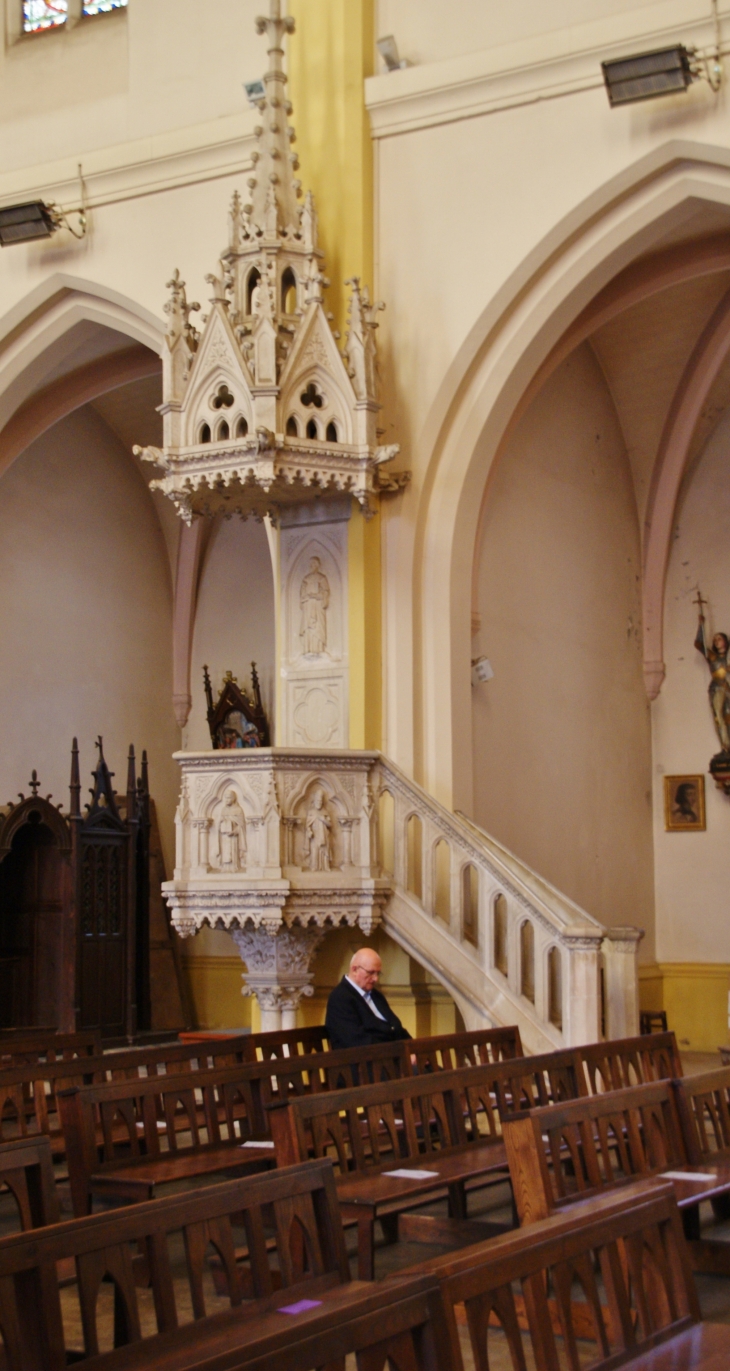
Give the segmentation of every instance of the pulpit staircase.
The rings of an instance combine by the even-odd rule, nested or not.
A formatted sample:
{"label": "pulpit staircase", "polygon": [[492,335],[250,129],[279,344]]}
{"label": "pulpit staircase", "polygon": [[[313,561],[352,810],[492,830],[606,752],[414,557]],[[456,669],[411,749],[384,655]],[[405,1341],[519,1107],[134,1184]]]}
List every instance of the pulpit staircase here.
{"label": "pulpit staircase", "polygon": [[387,932],[451,993],[468,1027],[518,1023],[526,1051],[537,1052],[564,1045],[638,1033],[637,951],[642,932],[634,927],[605,928],[462,814],[448,811],[380,754],[370,779],[378,805],[377,844],[380,869],[390,882],[391,893],[384,909],[383,925]]}

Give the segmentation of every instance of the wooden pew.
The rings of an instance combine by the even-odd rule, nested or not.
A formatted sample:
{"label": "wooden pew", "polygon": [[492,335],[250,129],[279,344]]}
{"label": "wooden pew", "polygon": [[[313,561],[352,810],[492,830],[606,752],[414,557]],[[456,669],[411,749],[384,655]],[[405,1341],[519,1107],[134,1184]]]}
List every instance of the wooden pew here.
{"label": "wooden pew", "polygon": [[[730,1163],[730,1069],[722,1067],[713,1071],[702,1073],[675,1081],[675,1092],[687,1159],[691,1166],[705,1166],[714,1168],[717,1163],[724,1164]],[[722,1223],[730,1217],[730,1194],[718,1194],[710,1198],[716,1218]],[[715,1245],[705,1241],[703,1245],[703,1254],[710,1259],[704,1269],[713,1271],[712,1250]],[[695,1219],[694,1229],[687,1234],[694,1240],[699,1239],[698,1219],[699,1210],[689,1211]],[[720,1265],[724,1273],[728,1271],[728,1263],[725,1259]],[[717,1253],[722,1259],[725,1244]]]}
{"label": "wooden pew", "polygon": [[[237,1064],[222,1068],[101,1082],[58,1090],[57,1097],[66,1146],[74,1213],[87,1214],[95,1196],[133,1203],[153,1196],[156,1185],[184,1176],[199,1176],[256,1160],[274,1160],[268,1129],[268,1103],[329,1090],[332,1081],[343,1081],[351,1089],[359,1079],[393,1079],[409,1069],[400,1043],[369,1048]],[[190,1134],[190,1143],[181,1143],[180,1134]]]}
{"label": "wooden pew", "polygon": [[101,1035],[95,1030],[71,1033],[37,1032],[21,1030],[16,1034],[9,1034],[0,1038],[0,1067],[45,1061],[50,1062],[63,1059],[97,1056],[102,1053]]}
{"label": "wooden pew", "polygon": [[[229,1170],[256,1169],[274,1162],[272,1142],[259,1139],[256,1124],[257,1112],[245,1065],[213,1070],[120,1081],[58,1091],[57,1098],[65,1144],[74,1214],[89,1214],[94,1196],[122,1203],[135,1203],[153,1196],[157,1185],[179,1180],[206,1177]],[[103,1160],[99,1162],[99,1133]]]}
{"label": "wooden pew", "polygon": [[[305,1159],[312,1150],[315,1156],[331,1156],[337,1169],[337,1190],[344,1222],[358,1225],[358,1268],[361,1279],[372,1279],[374,1226],[376,1220],[394,1221],[398,1213],[446,1190],[453,1218],[463,1219],[463,1182],[504,1170],[506,1158],[499,1133],[499,1121],[488,1082],[498,1064],[365,1085],[352,1089],[303,1096],[271,1104],[269,1111],[278,1166],[290,1165]],[[463,1098],[468,1100],[468,1114],[463,1111]]]}
{"label": "wooden pew", "polygon": [[410,1040],[408,1046],[410,1054],[416,1058],[415,1068],[420,1072],[431,1070],[453,1070],[469,1065],[481,1064],[524,1056],[518,1026],[492,1028],[438,1035]]}
{"label": "wooden pew", "polygon": [[[587,1096],[590,1086],[632,1071],[658,1072],[672,1064],[673,1036],[652,1035],[654,1040],[630,1039],[468,1067],[458,1071],[429,1073],[406,1082],[395,1081],[282,1102],[269,1110],[279,1166],[314,1156],[332,1155],[339,1173],[338,1186],[345,1221],[358,1223],[359,1274],[372,1278],[374,1223],[378,1219],[394,1233],[394,1217],[447,1187],[454,1239],[464,1242],[468,1192],[493,1181],[505,1166],[500,1117]],[[448,1241],[449,1223],[411,1214],[397,1220],[397,1232],[410,1240]],[[404,1168],[436,1172],[431,1177],[382,1179],[385,1171]],[[432,1117],[438,1122],[435,1148],[431,1134]],[[410,1123],[406,1122],[408,1110],[416,1110]]]}
{"label": "wooden pew", "polygon": [[[246,1034],[247,1044],[247,1059],[252,1060],[283,1056],[293,1056],[311,1052],[320,1052],[327,1049],[328,1041],[325,1027],[320,1025],[273,1031],[257,1034]],[[209,1032],[202,1030],[187,1030],[179,1034],[179,1042],[195,1045],[209,1045],[215,1042],[224,1042],[231,1037],[237,1036],[233,1031],[229,1034]]]}
{"label": "wooden pew", "polygon": [[[452,1364],[460,1370],[463,1366],[458,1327],[463,1304],[474,1365],[524,1371],[527,1364],[549,1371],[568,1365],[575,1371],[589,1359],[592,1371],[628,1366],[634,1371],[723,1371],[730,1363],[730,1327],[725,1324],[703,1324],[672,1189],[668,1182],[649,1181],[578,1203],[570,1210],[451,1256],[436,1258],[411,1269],[409,1275],[434,1275],[439,1281],[450,1338]],[[597,1348],[578,1347],[588,1333]],[[526,1325],[529,1363],[521,1330]],[[575,1282],[581,1286],[582,1300],[575,1299]]]}
{"label": "wooden pew", "polygon": [[304,1371],[317,1366],[339,1371],[351,1357],[361,1371],[382,1371],[387,1367],[399,1371],[461,1371],[453,1363],[441,1296],[434,1278],[420,1276],[372,1285],[355,1282],[320,1292],[317,1301],[303,1301],[292,1309],[291,1296],[277,1309],[260,1311],[254,1321],[247,1310],[236,1308],[195,1325],[108,1353],[84,1362],[89,1371],[158,1371]]}
{"label": "wooden pew", "polygon": [[[65,1148],[55,1103],[56,1081],[68,1086],[98,1084],[102,1081],[201,1069],[255,1060],[257,1038],[247,1034],[236,1037],[190,1035],[191,1041],[149,1045],[86,1058],[74,1058],[73,1070],[61,1061],[0,1068],[0,1139],[46,1133],[51,1139],[55,1157],[62,1160]],[[292,1087],[298,1090],[357,1085],[360,1081],[359,1064],[367,1061],[369,1070],[380,1053],[380,1074],[399,1075],[411,1073],[411,1059],[403,1042],[386,1045],[383,1050],[358,1048],[323,1052],[305,1051],[291,1055],[274,1055],[282,1045],[282,1034],[260,1035],[273,1040],[259,1060],[291,1064]],[[490,1052],[506,1055],[511,1044],[519,1046],[518,1030],[481,1030],[465,1035],[449,1035],[408,1044],[410,1049],[424,1045],[428,1058],[426,1069],[436,1069],[448,1060],[449,1050],[441,1046],[456,1038],[460,1052],[476,1051],[490,1061]],[[306,1086],[298,1064],[307,1060]],[[317,1038],[312,1034],[308,1040],[313,1046]],[[431,1045],[438,1045],[439,1051],[433,1053]],[[295,1041],[289,1034],[288,1045]]]}
{"label": "wooden pew", "polygon": [[66,1151],[56,1108],[55,1093],[57,1085],[89,1085],[115,1079],[127,1079],[228,1065],[247,1060],[246,1039],[239,1037],[210,1045],[187,1045],[174,1042],[87,1057],[62,1058],[46,1062],[33,1062],[0,1069],[0,1142],[15,1136],[48,1135],[51,1141],[55,1158],[62,1159]]}
{"label": "wooden pew", "polygon": [[585,1197],[625,1184],[629,1180],[663,1174],[672,1179],[673,1191],[683,1216],[695,1268],[719,1273],[730,1273],[730,1250],[726,1245],[699,1240],[699,1203],[730,1194],[730,1159],[715,1160],[712,1166],[690,1162],[685,1145],[672,1081],[662,1081],[537,1109],[515,1116],[503,1116],[502,1125],[515,1202],[521,1224],[530,1224]]}
{"label": "wooden pew", "polygon": [[15,1200],[20,1228],[24,1231],[59,1222],[60,1211],[54,1176],[50,1145],[46,1137],[31,1140],[22,1139],[0,1145],[0,1186],[5,1186]]}
{"label": "wooden pew", "polygon": [[[330,1291],[349,1282],[349,1271],[330,1163],[316,1162],[295,1169],[237,1180],[17,1235],[0,1241],[0,1321],[7,1371],[65,1371],[68,1353],[94,1358],[99,1352],[99,1298],[106,1276],[114,1282],[116,1344],[137,1342],[132,1365],[157,1366],[157,1335],[179,1333],[185,1345],[211,1313],[210,1250],[225,1269],[229,1303],[238,1315],[229,1330],[228,1345],[238,1346],[242,1325],[303,1297],[326,1302]],[[73,1259],[78,1285],[65,1299],[78,1299],[81,1348],[68,1347],[56,1274],[57,1264]],[[147,1319],[137,1291],[141,1283],[151,1289],[154,1319]],[[184,1254],[184,1280],[174,1279],[173,1253]],[[184,1299],[191,1298],[194,1325],[182,1326]],[[236,1242],[244,1242],[245,1260],[236,1259]]]}

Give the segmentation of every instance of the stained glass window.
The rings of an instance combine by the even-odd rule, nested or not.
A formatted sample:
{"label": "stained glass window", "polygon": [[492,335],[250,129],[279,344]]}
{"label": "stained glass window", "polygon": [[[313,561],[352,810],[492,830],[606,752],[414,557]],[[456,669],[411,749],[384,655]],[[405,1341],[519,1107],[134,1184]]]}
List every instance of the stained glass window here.
{"label": "stained glass window", "polygon": [[84,0],[83,7],[83,15],[93,15],[113,10],[119,8],[126,7],[128,0]]}
{"label": "stained glass window", "polygon": [[24,0],[23,7],[23,28],[26,33],[59,26],[66,22],[68,10],[68,0]]}
{"label": "stained glass window", "polygon": [[[69,15],[69,0],[23,0],[23,32],[34,32],[66,24]],[[82,16],[93,16],[128,6],[128,0],[82,0],[81,9]],[[72,18],[74,13],[78,16],[78,0],[76,6],[72,6]]]}

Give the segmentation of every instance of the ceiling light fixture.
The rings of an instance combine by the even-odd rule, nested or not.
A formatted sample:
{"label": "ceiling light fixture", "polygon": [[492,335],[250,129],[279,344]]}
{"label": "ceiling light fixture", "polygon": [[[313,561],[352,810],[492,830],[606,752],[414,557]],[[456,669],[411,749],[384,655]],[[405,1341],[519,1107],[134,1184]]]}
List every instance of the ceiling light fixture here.
{"label": "ceiling light fixture", "polygon": [[610,106],[615,107],[677,93],[684,93],[693,81],[699,79],[705,79],[715,93],[719,90],[723,80],[722,50],[718,0],[711,0],[715,35],[714,50],[702,51],[679,44],[635,55],[606,61],[601,64]]}
{"label": "ceiling light fixture", "polygon": [[[49,237],[63,227],[67,228],[75,238],[80,239],[86,235],[88,224],[82,168],[80,163],[78,168],[81,196],[81,208],[64,210],[53,202],[47,203],[39,199],[14,205],[0,207],[0,246],[4,247],[20,243],[25,243]],[[69,220],[68,215],[77,215],[77,227]]]}
{"label": "ceiling light fixture", "polygon": [[684,92],[699,73],[693,70],[692,55],[682,44],[651,52],[604,62],[601,64],[609,101],[612,107],[645,100],[677,92]]}

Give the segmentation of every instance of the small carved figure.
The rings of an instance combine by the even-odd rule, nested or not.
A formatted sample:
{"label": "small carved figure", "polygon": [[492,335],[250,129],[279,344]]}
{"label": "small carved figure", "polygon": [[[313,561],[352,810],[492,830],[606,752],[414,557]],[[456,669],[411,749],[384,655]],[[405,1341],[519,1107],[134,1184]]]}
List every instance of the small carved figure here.
{"label": "small carved figure", "polygon": [[310,568],[301,585],[300,594],[301,621],[299,635],[302,641],[304,655],[320,655],[326,651],[327,635],[327,610],[329,603],[330,591],[328,579],[321,569],[321,559],[314,555],[310,560]]}
{"label": "small carved figure", "polygon": [[245,819],[235,791],[231,789],[227,792],[218,824],[218,849],[220,870],[237,871],[242,870],[246,853]]}
{"label": "small carved figure", "polygon": [[317,789],[314,793],[306,815],[305,826],[305,841],[308,847],[308,867],[310,871],[327,871],[331,870],[330,839],[332,822],[325,808],[323,790]]}
{"label": "small carved figure", "polygon": [[698,591],[697,601],[699,612],[699,622],[694,646],[704,655],[710,669],[711,677],[708,689],[713,718],[723,752],[730,753],[730,666],[728,662],[728,651],[730,644],[727,634],[721,632],[714,634],[711,647],[707,645],[705,637],[705,618],[703,612],[704,601]]}

